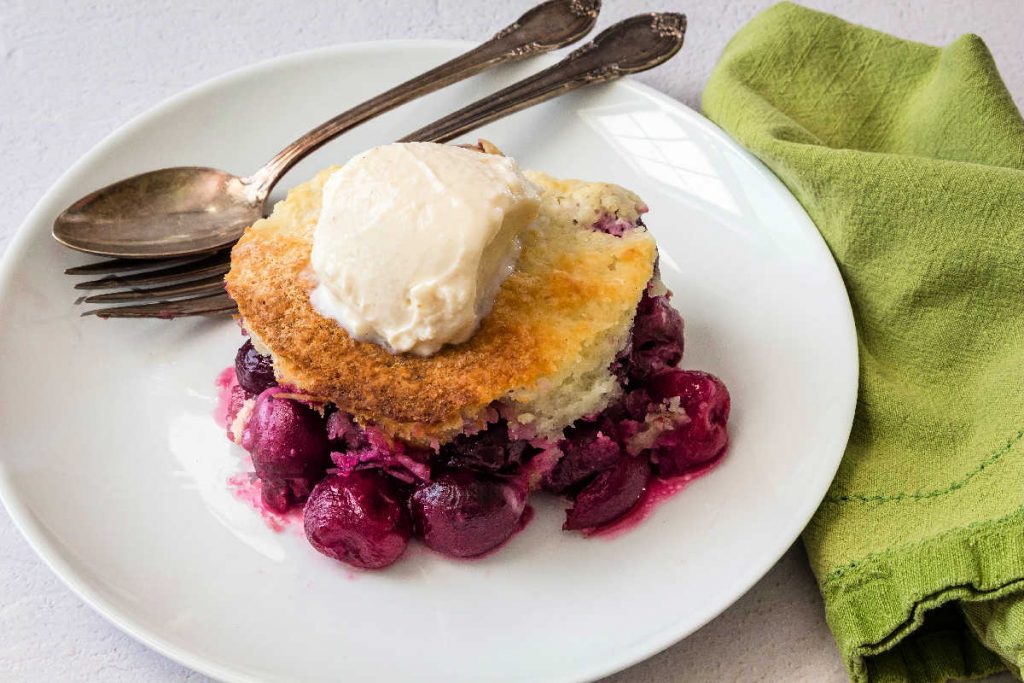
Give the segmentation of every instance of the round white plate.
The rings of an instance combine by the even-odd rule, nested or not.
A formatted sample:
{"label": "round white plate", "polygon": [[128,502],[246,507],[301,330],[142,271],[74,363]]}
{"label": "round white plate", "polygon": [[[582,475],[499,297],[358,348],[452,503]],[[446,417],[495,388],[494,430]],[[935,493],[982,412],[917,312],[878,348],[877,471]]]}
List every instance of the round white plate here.
{"label": "round white plate", "polygon": [[[662,273],[686,321],[686,367],[710,370],[723,378],[733,395],[732,448],[720,467],[665,504],[638,528],[609,540],[562,533],[559,504],[538,499],[535,520],[500,552],[479,561],[455,562],[414,547],[394,568],[378,573],[354,573],[314,552],[296,528],[277,533],[230,492],[225,480],[243,467],[241,455],[213,421],[216,375],[231,362],[242,337],[231,320],[115,321],[82,318],[64,268],[87,260],[54,244],[48,232],[55,214],[80,195],[121,177],[157,167],[198,163],[246,173],[314,124],[466,48],[465,42],[392,42],[346,46],[287,57],[232,73],[174,98],[117,131],[68,171],[35,208],[6,254],[0,276],[0,491],[8,510],[36,551],[74,591],[122,629],[174,660],[229,681],[583,681],[614,672],[665,648],[719,614],[769,569],[805,526],[834,475],[851,426],[857,383],[855,333],[846,292],[828,250],[800,206],[770,172],[697,113],[630,80],[583,91],[492,124],[479,132],[525,165],[557,175],[616,182],[637,191],[651,206],[647,221],[660,245]],[[283,189],[370,146],[390,141],[533,69],[537,62],[478,77],[375,120],[325,148],[291,172]]]}

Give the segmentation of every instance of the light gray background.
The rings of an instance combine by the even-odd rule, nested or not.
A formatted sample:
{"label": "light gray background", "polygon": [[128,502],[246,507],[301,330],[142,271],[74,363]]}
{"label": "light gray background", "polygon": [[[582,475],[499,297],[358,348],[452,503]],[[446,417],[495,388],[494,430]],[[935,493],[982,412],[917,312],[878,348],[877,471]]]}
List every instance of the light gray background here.
{"label": "light gray background", "polygon": [[[0,186],[0,251],[33,205],[66,168],[118,125],[185,88],[244,65],[289,53],[337,43],[372,39],[425,37],[481,39],[532,4],[530,0],[338,0],[331,2],[292,0],[0,0],[0,145],[5,173]],[[798,543],[758,585],[719,618],[677,646],[609,680],[618,683],[685,681],[843,681],[846,677],[823,618],[821,602]],[[38,560],[4,514],[0,512],[0,681],[61,681],[203,681],[207,678],[186,670],[124,636],[71,594]],[[808,0],[804,3],[886,31],[932,44],[943,44],[968,31],[985,38],[1019,107],[1024,101],[1024,0]],[[671,8],[689,14],[687,45],[680,57],[640,79],[694,107],[709,73],[728,38],[757,11],[773,3],[766,0],[605,0],[600,27],[639,11]]]}

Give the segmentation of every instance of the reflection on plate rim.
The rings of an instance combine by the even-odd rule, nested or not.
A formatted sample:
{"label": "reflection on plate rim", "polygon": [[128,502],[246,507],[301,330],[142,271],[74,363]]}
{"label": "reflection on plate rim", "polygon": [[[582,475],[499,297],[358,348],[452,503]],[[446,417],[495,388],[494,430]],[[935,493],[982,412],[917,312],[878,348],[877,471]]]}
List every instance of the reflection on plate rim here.
{"label": "reflection on plate rim", "polygon": [[[76,182],[81,173],[103,154],[111,141],[147,123],[167,108],[257,72],[327,56],[349,56],[363,52],[384,50],[399,47],[468,49],[477,43],[458,40],[376,40],[326,47],[275,57],[235,69],[171,96],[119,126],[95,145],[56,180],[25,218],[12,238],[0,263],[0,300],[8,295],[15,264],[23,258],[28,245],[31,225],[48,215],[55,215],[65,207],[54,205],[62,188]],[[30,546],[52,572],[81,599],[124,633],[178,663],[203,674],[225,681],[252,681],[252,677],[185,650],[140,626],[114,608],[71,568],[57,549],[49,544],[7,477],[3,459],[0,457],[0,499],[15,525]],[[821,494],[808,503],[798,516],[802,521],[798,529],[786,536],[787,542],[772,558],[765,558],[764,567],[753,576],[721,610],[689,628],[665,628],[634,648],[624,648],[599,667],[579,670],[581,677],[566,680],[594,680],[620,671],[660,652],[696,631],[734,603],[768,572],[798,537],[815,512],[839,466],[843,449],[833,455],[832,466],[822,470]],[[731,139],[714,124],[684,104],[650,87],[626,78],[602,87],[626,88],[670,107],[740,153],[743,159],[760,174],[776,178],[763,164]],[[853,421],[857,390],[858,353],[852,310],[839,270],[829,254],[834,279],[846,304],[847,324],[853,355],[851,362],[853,391],[844,409],[848,424],[842,443],[846,444]],[[828,250],[809,217],[787,190],[787,197],[821,241],[821,249]],[[553,63],[555,59],[547,55],[534,60],[543,65]]]}

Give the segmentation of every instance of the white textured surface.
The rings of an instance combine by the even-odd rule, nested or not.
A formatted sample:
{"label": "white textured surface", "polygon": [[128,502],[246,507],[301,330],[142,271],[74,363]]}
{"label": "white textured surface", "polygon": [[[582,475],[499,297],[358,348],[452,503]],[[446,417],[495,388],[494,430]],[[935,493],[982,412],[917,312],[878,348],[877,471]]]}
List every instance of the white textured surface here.
{"label": "white textured surface", "polygon": [[[0,203],[7,208],[0,223],[0,250],[42,193],[73,162],[117,125],[182,89],[232,69],[278,55],[341,42],[383,38],[434,37],[480,39],[530,5],[529,0],[336,0],[332,2],[265,0],[207,2],[203,0],[133,2],[129,0],[0,0],[0,144],[7,170],[0,191]],[[801,548],[793,548],[761,582],[727,612],[687,640],[648,661],[607,680],[617,683],[736,680],[841,681],[846,678],[823,619],[821,604]],[[113,628],[71,594],[36,558],[5,515],[0,515],[0,681],[202,681],[207,680],[147,650]],[[976,32],[986,40],[1018,105],[1024,103],[1024,44],[1020,40],[1024,3],[1019,0],[809,0],[809,4],[880,29],[933,44],[945,44],[963,32]],[[641,79],[695,107],[708,74],[727,39],[758,10],[772,3],[765,0],[698,0],[651,3],[640,0],[606,0],[601,26],[640,10],[681,9],[690,16],[687,46],[678,58]]]}

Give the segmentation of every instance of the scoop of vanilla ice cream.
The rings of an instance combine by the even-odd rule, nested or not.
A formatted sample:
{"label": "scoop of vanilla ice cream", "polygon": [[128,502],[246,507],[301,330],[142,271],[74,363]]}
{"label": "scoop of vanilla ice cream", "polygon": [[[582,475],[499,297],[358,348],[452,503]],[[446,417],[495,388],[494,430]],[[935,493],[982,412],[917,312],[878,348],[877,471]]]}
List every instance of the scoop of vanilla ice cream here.
{"label": "scoop of vanilla ice cream", "polygon": [[321,212],[314,232],[311,261],[318,283],[310,295],[313,306],[323,316],[334,319],[355,339],[380,344],[397,353],[408,352],[427,357],[446,345],[467,341],[490,310],[502,282],[513,270],[520,251],[519,234],[537,215],[540,195],[510,158],[436,143],[397,143],[373,148],[349,161],[329,178],[324,187]]}

